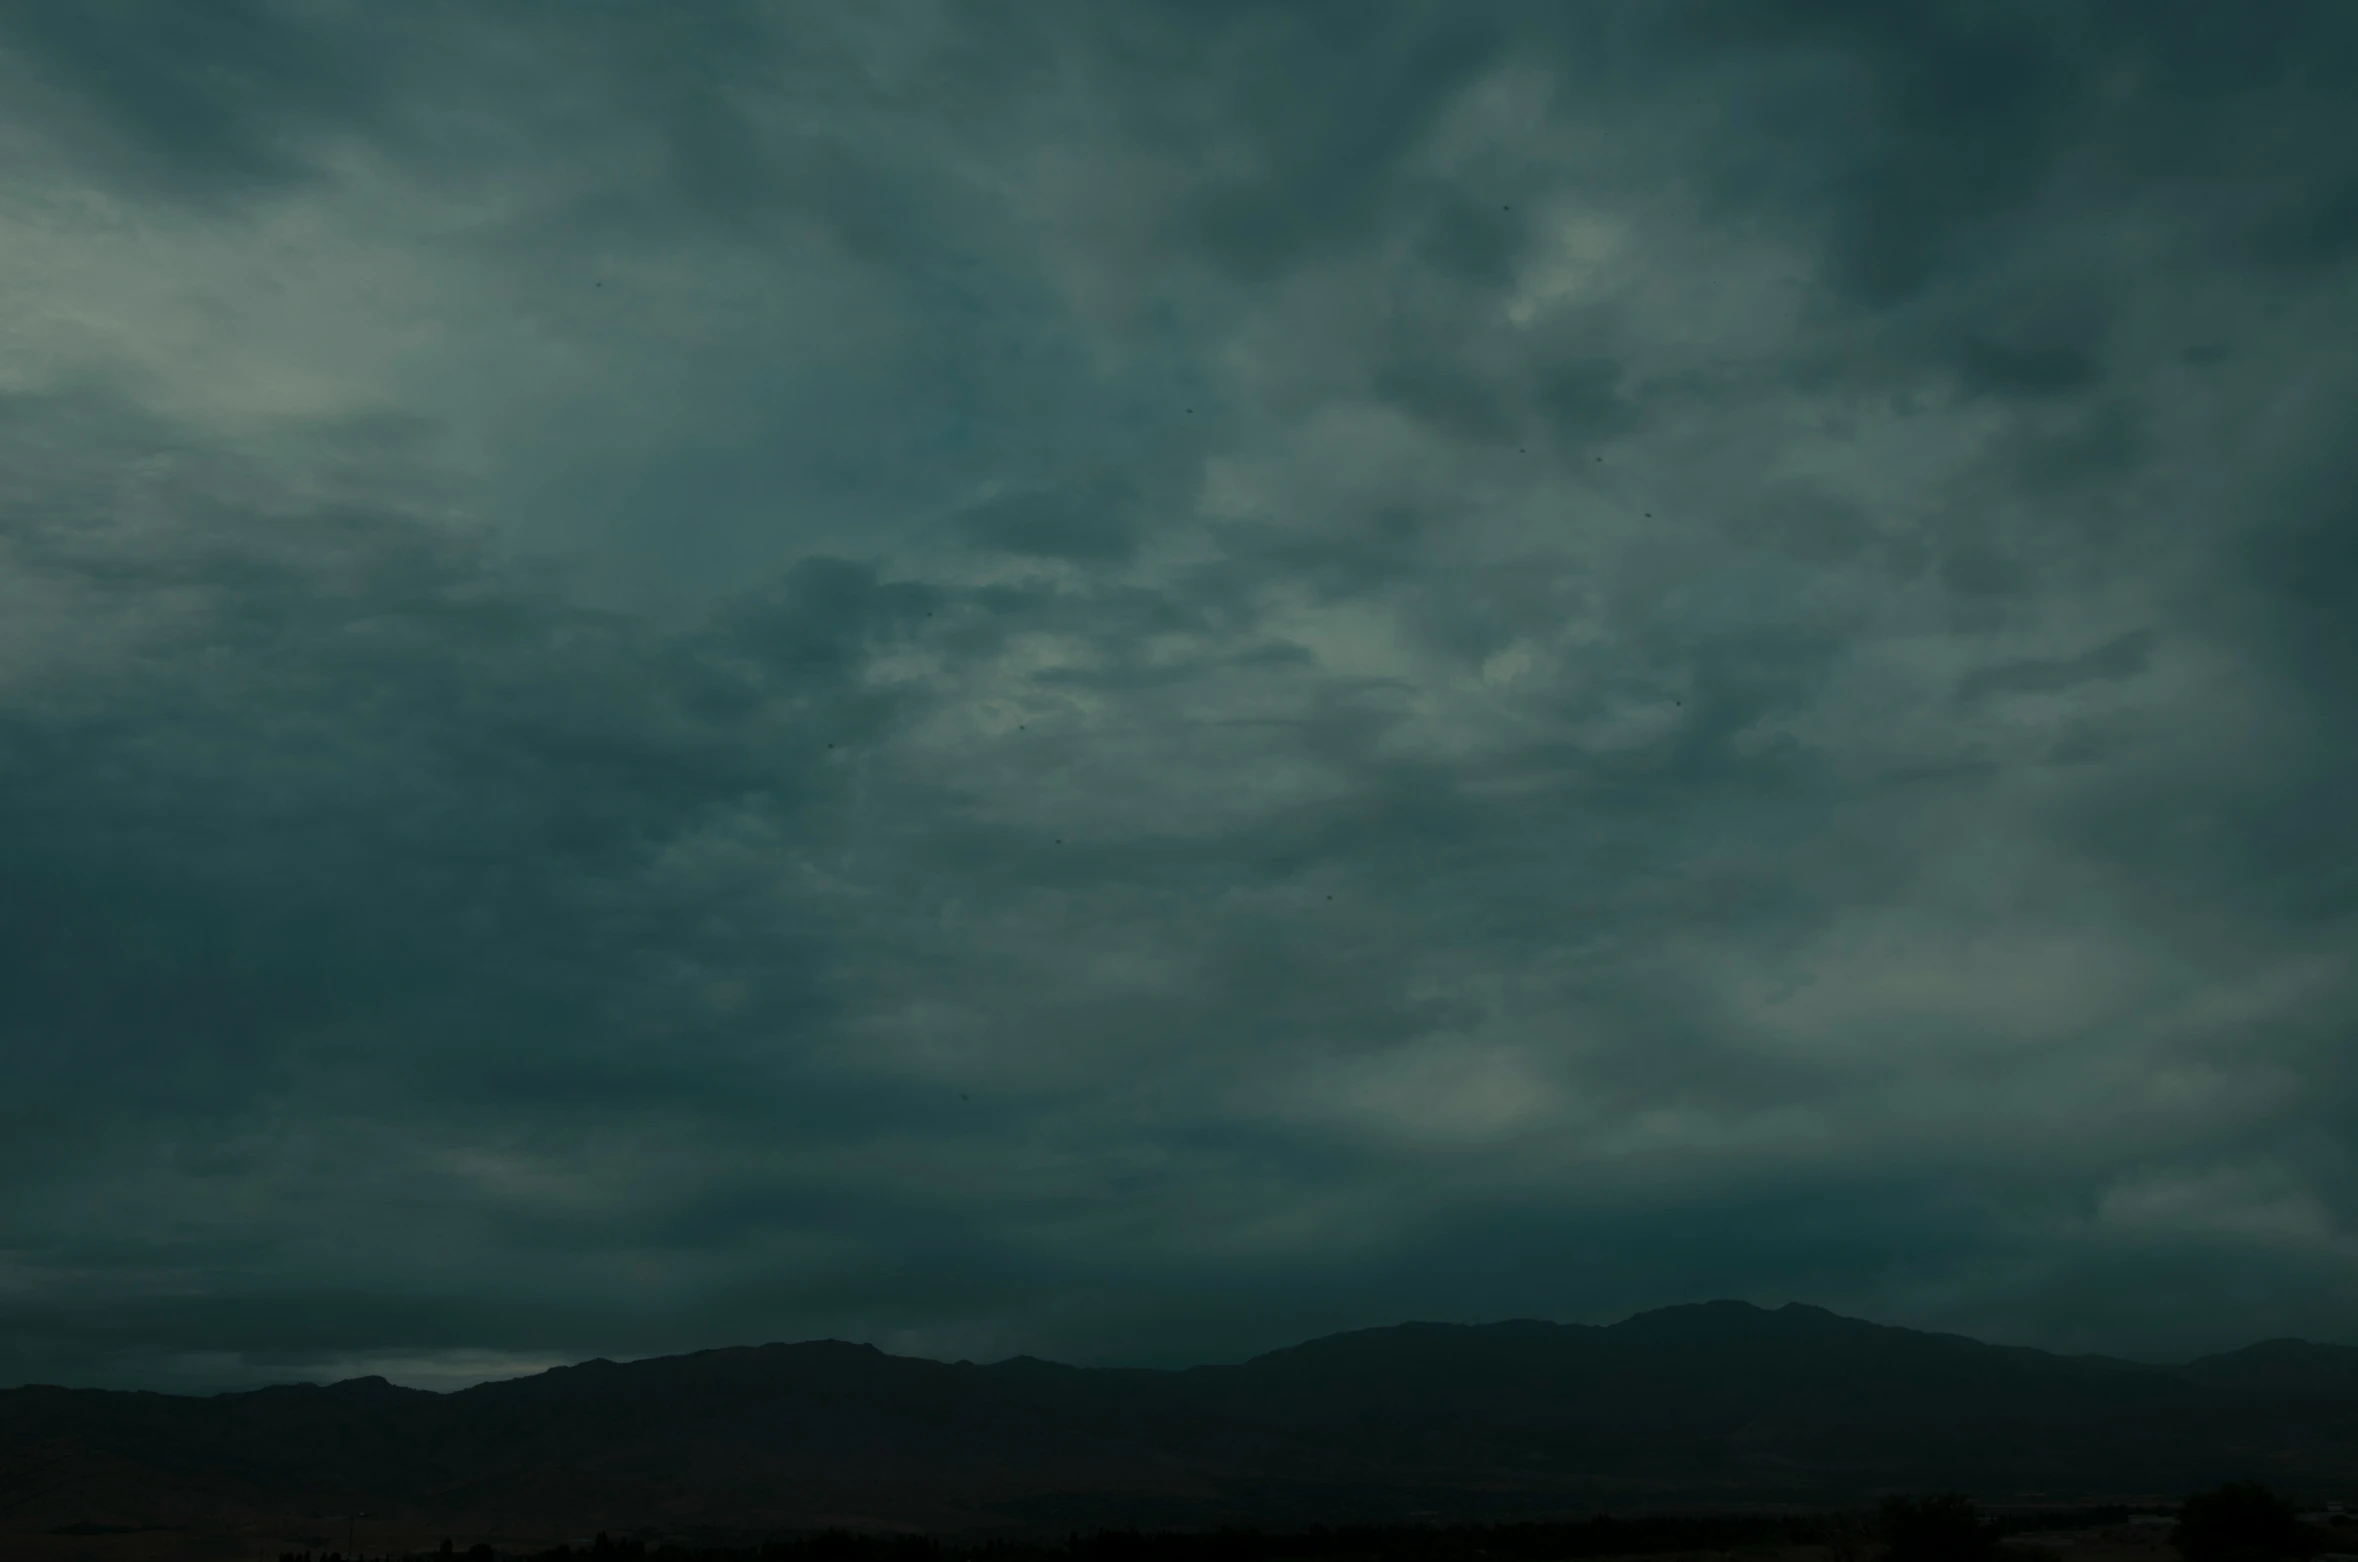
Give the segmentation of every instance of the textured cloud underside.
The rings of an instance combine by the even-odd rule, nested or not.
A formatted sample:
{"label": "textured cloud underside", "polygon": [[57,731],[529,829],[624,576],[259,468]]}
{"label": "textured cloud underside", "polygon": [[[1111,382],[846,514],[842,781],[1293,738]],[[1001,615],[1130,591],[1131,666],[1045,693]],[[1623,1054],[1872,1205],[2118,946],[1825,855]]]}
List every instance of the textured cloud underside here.
{"label": "textured cloud underside", "polygon": [[2358,1296],[2352,798],[2358,39],[2342,8],[2172,6],[955,6],[411,9],[242,5],[26,11],[0,46],[0,770],[0,1379],[221,1384],[366,1369],[437,1385],[573,1357],[835,1333],[933,1354],[1184,1362],[1407,1315],[1595,1317],[1705,1294],[1789,1298],[2060,1347],[2170,1354],[2281,1332],[2341,1337]]}

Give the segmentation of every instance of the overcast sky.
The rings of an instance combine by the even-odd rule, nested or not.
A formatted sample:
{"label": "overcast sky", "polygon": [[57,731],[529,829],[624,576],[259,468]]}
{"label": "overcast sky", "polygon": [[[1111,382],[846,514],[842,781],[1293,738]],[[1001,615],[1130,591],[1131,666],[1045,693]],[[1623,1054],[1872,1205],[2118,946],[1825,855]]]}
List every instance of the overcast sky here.
{"label": "overcast sky", "polygon": [[2348,5],[1587,3],[107,4],[10,5],[0,52],[0,1379],[188,1389],[372,1373],[439,1388],[577,1359],[837,1335],[912,1354],[1176,1366],[1401,1319],[1590,1321],[1716,1296],[2161,1360],[2284,1334],[2358,1342],[2358,13]]}

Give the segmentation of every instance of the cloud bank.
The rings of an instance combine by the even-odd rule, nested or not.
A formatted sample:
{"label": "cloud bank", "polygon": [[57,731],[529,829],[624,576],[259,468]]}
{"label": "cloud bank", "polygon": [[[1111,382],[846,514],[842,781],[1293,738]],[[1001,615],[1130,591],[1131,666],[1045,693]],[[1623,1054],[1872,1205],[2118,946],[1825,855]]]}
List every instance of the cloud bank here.
{"label": "cloud bank", "polygon": [[2279,1333],[2358,1342],[2352,694],[2358,646],[2358,22],[2345,7],[2163,5],[1033,5],[368,7],[253,3],[26,8],[0,44],[0,886],[0,1380],[198,1388],[367,1371],[438,1387],[574,1359],[836,1334],[919,1354],[1176,1365],[1405,1317],[1583,1319],[1722,1294],[2061,1348],[2179,1356]]}

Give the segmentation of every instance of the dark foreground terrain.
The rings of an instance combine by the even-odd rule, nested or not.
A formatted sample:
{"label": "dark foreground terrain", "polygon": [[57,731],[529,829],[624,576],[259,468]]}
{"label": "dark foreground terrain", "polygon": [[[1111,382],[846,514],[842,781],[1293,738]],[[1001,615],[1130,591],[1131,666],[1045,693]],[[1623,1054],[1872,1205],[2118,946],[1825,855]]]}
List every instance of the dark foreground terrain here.
{"label": "dark foreground terrain", "polygon": [[1811,1308],[1714,1303],[1646,1313],[1609,1327],[1406,1325],[1325,1338],[1236,1365],[1169,1371],[1070,1368],[1024,1357],[988,1366],[899,1358],[840,1341],[748,1347],[620,1364],[598,1361],[443,1396],[368,1379],[201,1397],[32,1387],[0,1392],[0,1556],[262,1555],[343,1549],[348,1525],[367,1554],[489,1542],[519,1550],[597,1534],[750,1539],[825,1528],[1023,1537],[1114,1527],[1278,1530],[1322,1523],[1456,1525],[1674,1507],[1795,1511],[1839,1507],[1894,1490],[1963,1489],[2009,1503],[2158,1502],[2228,1480],[2256,1477],[2309,1502],[2358,1496],[2358,1349],[2277,1341],[2171,1368],[2052,1354],[1876,1325]]}
{"label": "dark foreground terrain", "polygon": [[[2019,1510],[1982,1520],[1993,1544],[1953,1557],[1945,1547],[1902,1552],[1886,1544],[1874,1512],[1672,1513],[1474,1526],[1316,1526],[1304,1531],[1101,1531],[1053,1536],[934,1537],[837,1531],[763,1539],[692,1533],[459,1542],[410,1541],[392,1535],[373,1542],[283,1546],[271,1552],[262,1537],[249,1537],[238,1551],[222,1536],[207,1542],[164,1531],[36,1537],[26,1557],[142,1562],[194,1556],[274,1558],[274,1562],[765,1562],[1632,1562],[2066,1562],[2190,1562],[2171,1546],[2166,1514],[2118,1508]],[[2281,1562],[2316,1562],[2308,1555]]]}

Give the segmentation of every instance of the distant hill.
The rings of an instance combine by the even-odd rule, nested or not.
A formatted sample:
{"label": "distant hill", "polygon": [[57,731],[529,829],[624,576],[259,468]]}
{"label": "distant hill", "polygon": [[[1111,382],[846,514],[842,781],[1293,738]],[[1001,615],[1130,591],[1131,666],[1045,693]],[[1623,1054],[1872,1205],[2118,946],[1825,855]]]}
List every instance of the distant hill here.
{"label": "distant hill", "polygon": [[1496,1518],[1601,1505],[1856,1501],[1890,1489],[1964,1488],[1992,1496],[2180,1491],[2250,1475],[2317,1496],[2358,1494],[2358,1350],[2278,1340],[2171,1368],[2061,1355],[1883,1326],[1809,1307],[1716,1302],[1643,1313],[1607,1328],[1522,1321],[1475,1326],[1412,1323],[1321,1338],[1237,1364],[1170,1371],[1073,1368],[1024,1357],[988,1366],[905,1358],[837,1340],[727,1349],[620,1364],[595,1361],[444,1395],[400,1388],[375,1378],[202,1397],[36,1387],[0,1392],[0,1530],[52,1530],[75,1524],[245,1527],[271,1514],[363,1512],[450,1532],[712,1525],[737,1528],[1272,1524],[1427,1515]]}
{"label": "distant hill", "polygon": [[2178,1370],[2182,1375],[2203,1384],[2246,1389],[2279,1390],[2302,1396],[2344,1397],[2358,1394],[2358,1348],[2316,1344],[2293,1339],[2275,1339],[2235,1351],[2204,1357]]}

